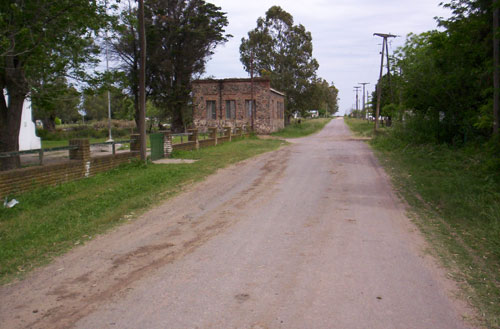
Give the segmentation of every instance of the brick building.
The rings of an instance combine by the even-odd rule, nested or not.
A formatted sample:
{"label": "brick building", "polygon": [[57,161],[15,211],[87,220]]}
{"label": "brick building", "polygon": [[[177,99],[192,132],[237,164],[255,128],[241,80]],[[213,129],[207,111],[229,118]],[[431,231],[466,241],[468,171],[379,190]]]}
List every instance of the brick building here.
{"label": "brick building", "polygon": [[[252,111],[251,92],[251,79],[222,79],[220,80],[210,79],[204,80],[196,80],[192,82],[193,98],[193,119],[195,126],[205,131],[206,127],[241,126],[251,127],[251,115]],[[284,106],[285,94],[275,90],[270,87],[270,80],[266,78],[254,78],[253,85],[253,93],[255,116],[254,128],[257,133],[264,134],[270,133],[278,130],[284,128]]]}

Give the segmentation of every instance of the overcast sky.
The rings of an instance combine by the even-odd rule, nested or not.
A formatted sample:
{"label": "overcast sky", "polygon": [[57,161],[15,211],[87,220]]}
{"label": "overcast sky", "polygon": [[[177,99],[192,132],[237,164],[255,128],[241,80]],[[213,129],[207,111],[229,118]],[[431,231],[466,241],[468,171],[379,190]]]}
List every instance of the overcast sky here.
{"label": "overcast sky", "polygon": [[355,97],[354,86],[361,82],[369,82],[368,89],[372,93],[379,74],[381,39],[372,35],[376,32],[396,34],[402,36],[391,41],[390,52],[403,44],[408,33],[420,33],[436,28],[434,17],[449,17],[449,11],[438,6],[440,0],[290,0],[254,0],[246,1],[224,0],[206,0],[219,6],[227,13],[229,24],[226,31],[234,36],[226,44],[217,48],[215,53],[207,65],[205,76],[212,76],[217,78],[248,77],[239,59],[239,47],[242,37],[247,37],[247,32],[254,28],[258,17],[265,16],[265,12],[273,5],[278,5],[294,16],[294,24],[302,24],[312,33],[314,49],[313,54],[320,64],[318,76],[334,83],[339,90],[339,115],[355,106]]}

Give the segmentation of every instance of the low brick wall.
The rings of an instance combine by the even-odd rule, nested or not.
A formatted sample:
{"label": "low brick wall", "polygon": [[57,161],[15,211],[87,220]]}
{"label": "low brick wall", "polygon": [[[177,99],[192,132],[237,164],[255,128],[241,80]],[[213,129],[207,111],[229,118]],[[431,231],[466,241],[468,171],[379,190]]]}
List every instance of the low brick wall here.
{"label": "low brick wall", "polygon": [[199,146],[200,148],[210,146],[215,146],[216,144],[216,140],[211,138],[209,139],[199,140]]}
{"label": "low brick wall", "polygon": [[172,147],[174,151],[179,150],[192,150],[196,149],[196,142],[192,141],[190,142],[186,142],[177,144],[173,144]]}
{"label": "low brick wall", "polygon": [[[98,173],[110,170],[124,163],[130,162],[134,159],[140,159],[140,152],[126,152],[113,155],[109,155],[92,158],[87,158],[75,160],[68,160],[67,162],[40,166],[23,168],[0,172],[0,199],[9,195],[22,193],[37,188],[47,186],[51,186],[79,179],[92,176]],[[81,152],[73,152],[72,156],[78,153],[77,157],[84,153],[84,157],[90,153],[79,151]]]}
{"label": "low brick wall", "polygon": [[231,141],[230,140],[230,137],[229,136],[226,136],[222,137],[218,137],[217,140],[217,144],[221,144],[227,142]]}
{"label": "low brick wall", "polygon": [[126,152],[124,153],[120,153],[113,155],[108,155],[97,157],[91,159],[90,164],[89,176],[95,175],[95,174],[113,169],[120,165],[126,163],[130,163],[134,159],[140,159],[140,152]]}
{"label": "low brick wall", "polygon": [[0,197],[3,198],[8,195],[13,194],[17,194],[39,187],[53,185],[77,179],[84,177],[85,171],[81,161],[71,160],[64,163],[9,170],[9,171],[0,172]]}
{"label": "low brick wall", "polygon": [[[55,185],[91,176],[101,172],[107,171],[125,163],[131,162],[131,160],[140,158],[138,135],[132,135],[131,152],[120,153],[113,155],[108,155],[95,157],[91,158],[89,142],[87,139],[75,139],[70,141],[70,145],[75,145],[79,148],[69,152],[70,158],[67,162],[55,164],[24,168],[0,172],[0,198],[10,195],[22,193],[39,187]],[[217,137],[217,128],[211,128],[211,135],[216,138],[211,138],[200,140],[198,134],[197,130],[192,129],[190,138],[195,140],[172,145],[173,150],[192,150],[204,147],[213,146],[230,141],[233,139],[238,139],[250,135],[247,133],[228,136],[231,132],[229,129],[225,129],[225,136]],[[241,127],[239,131],[241,133]]]}

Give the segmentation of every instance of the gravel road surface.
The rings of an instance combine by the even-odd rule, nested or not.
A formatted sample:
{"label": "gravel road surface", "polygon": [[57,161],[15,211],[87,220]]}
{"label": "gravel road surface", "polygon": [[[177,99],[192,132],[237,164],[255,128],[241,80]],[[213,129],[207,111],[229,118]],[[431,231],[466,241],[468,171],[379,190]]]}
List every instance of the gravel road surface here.
{"label": "gravel road surface", "polygon": [[413,328],[470,328],[463,318],[472,314],[466,305],[455,297],[456,287],[431,257],[424,252],[426,245],[421,235],[405,214],[404,206],[395,195],[387,177],[366,144],[353,138],[342,119],[333,120],[318,134],[293,141],[291,145],[226,168],[138,218],[73,250],[45,267],[35,271],[24,280],[0,288],[0,328],[7,328],[352,328]]}

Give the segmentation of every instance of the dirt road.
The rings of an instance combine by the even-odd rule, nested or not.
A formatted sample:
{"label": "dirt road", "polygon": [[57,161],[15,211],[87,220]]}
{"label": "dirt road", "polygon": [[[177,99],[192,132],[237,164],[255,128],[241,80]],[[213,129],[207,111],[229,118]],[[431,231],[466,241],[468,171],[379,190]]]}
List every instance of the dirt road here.
{"label": "dirt road", "polygon": [[341,119],[336,119],[317,135],[293,141],[292,145],[227,168],[137,219],[70,252],[46,267],[36,271],[24,281],[0,288],[0,327],[5,328],[226,328],[454,328],[468,328],[462,319],[469,310],[454,296],[454,285],[423,251],[425,243],[405,214],[404,208],[392,191],[388,179],[367,145],[354,139]]}

